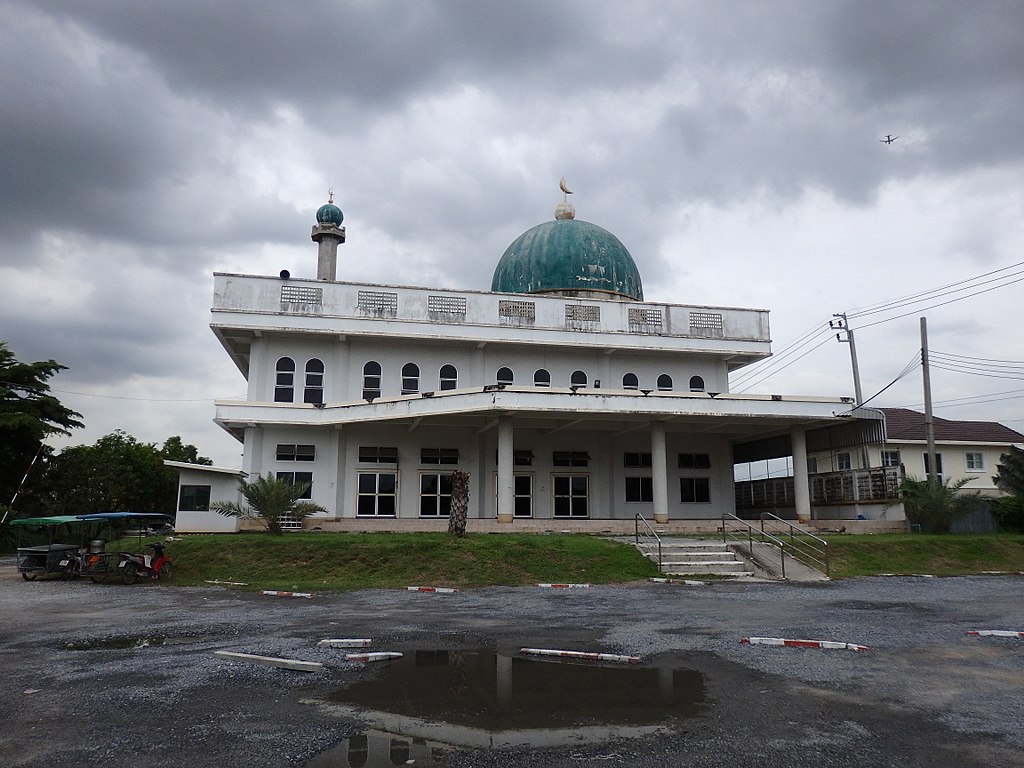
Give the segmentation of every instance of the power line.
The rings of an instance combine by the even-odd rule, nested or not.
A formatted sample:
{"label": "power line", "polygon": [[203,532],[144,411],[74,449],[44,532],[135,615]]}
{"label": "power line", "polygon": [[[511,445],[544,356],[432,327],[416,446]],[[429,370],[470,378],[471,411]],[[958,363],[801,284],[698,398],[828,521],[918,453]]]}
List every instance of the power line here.
{"label": "power line", "polygon": [[831,334],[816,345],[777,370],[767,374],[761,378],[747,384],[737,391],[737,393],[742,393],[764,380],[772,376],[788,367],[822,346],[832,339]]}
{"label": "power line", "polygon": [[[895,299],[880,302],[851,310],[847,312],[849,317],[857,317],[880,312],[914,303],[919,303],[935,298],[934,294],[946,295],[962,291],[1019,274],[1020,272],[971,285],[968,283],[975,283],[983,278],[1023,266],[1024,262],[1019,262],[1014,264],[959,281]],[[957,290],[947,291],[953,287]],[[946,294],[940,293],[947,290]],[[955,286],[964,286],[959,288]]]}

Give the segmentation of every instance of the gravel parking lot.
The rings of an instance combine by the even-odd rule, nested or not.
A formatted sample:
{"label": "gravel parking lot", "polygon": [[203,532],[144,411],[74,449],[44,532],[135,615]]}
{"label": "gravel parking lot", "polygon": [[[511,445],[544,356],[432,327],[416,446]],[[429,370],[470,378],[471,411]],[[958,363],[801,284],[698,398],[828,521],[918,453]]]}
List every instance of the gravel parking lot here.
{"label": "gravel parking lot", "polygon": [[[484,647],[513,652],[523,646],[639,654],[643,666],[670,658],[703,675],[705,702],[698,717],[677,723],[668,734],[587,746],[451,751],[443,763],[454,766],[577,766],[589,762],[643,766],[1024,766],[1024,639],[969,637],[969,629],[1024,629],[1024,578],[1017,576],[861,579],[810,585],[716,583],[702,587],[644,583],[586,589],[492,588],[448,594],[372,590],[302,599],[269,597],[215,587],[185,588],[153,583],[128,586],[83,582],[22,582],[10,560],[0,562],[0,651],[2,658],[0,765],[11,766],[300,766],[366,727],[356,718],[336,716],[308,702],[381,673],[379,668],[344,661],[339,651],[315,647],[326,637],[373,637],[375,649]],[[746,635],[838,640],[868,645],[866,653],[740,645]],[[219,649],[324,662],[323,670],[309,674],[228,661],[213,655]]]}

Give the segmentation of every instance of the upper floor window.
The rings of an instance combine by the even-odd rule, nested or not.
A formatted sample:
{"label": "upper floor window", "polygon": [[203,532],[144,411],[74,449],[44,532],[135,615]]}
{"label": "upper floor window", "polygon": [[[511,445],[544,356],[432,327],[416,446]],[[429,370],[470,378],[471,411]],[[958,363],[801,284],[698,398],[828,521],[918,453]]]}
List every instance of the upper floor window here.
{"label": "upper floor window", "polygon": [[458,449],[431,448],[423,448],[421,451],[421,464],[442,464],[457,465],[459,462],[459,453]]}
{"label": "upper floor window", "polygon": [[672,377],[667,374],[660,374],[657,380],[657,389],[660,391],[671,391],[673,387]]}
{"label": "upper floor window", "polygon": [[[936,461],[935,473],[938,480],[941,484],[943,481],[943,461],[941,453],[935,453]],[[925,473],[927,474],[931,472],[929,455],[926,451],[923,455]]]}
{"label": "upper floor window", "polygon": [[807,459],[807,466],[809,474],[816,474],[818,471],[817,457],[809,456]]}
{"label": "upper floor window", "polygon": [[412,394],[419,392],[419,379],[420,371],[418,365],[411,363],[406,363],[402,369],[402,384],[401,395]]}
{"label": "upper floor window", "polygon": [[979,472],[984,470],[984,465],[983,454],[980,452],[965,452],[965,461],[967,471]]}
{"label": "upper floor window", "polygon": [[689,389],[693,392],[700,392],[705,391],[705,382],[701,376],[692,376],[689,381]]}
{"label": "upper floor window", "polygon": [[881,450],[881,465],[884,467],[898,467],[902,465],[900,451],[898,450]]}
{"label": "upper floor window", "polygon": [[847,471],[852,469],[852,458],[850,452],[838,452],[836,455],[836,468],[840,471]]}
{"label": "upper floor window", "polygon": [[637,375],[631,372],[630,372],[625,374],[622,379],[622,388],[625,390],[639,390],[639,383]]}
{"label": "upper floor window", "polygon": [[570,380],[570,386],[582,387],[586,387],[588,382],[588,378],[586,373],[580,370],[577,370],[572,373]]}
{"label": "upper floor window", "polygon": [[623,454],[623,466],[627,468],[648,468],[652,466],[652,454],[641,452],[627,452]]}
{"label": "upper floor window", "polygon": [[276,461],[306,461],[310,462],[315,461],[315,445],[309,444],[277,444],[276,449]]}
{"label": "upper floor window", "polygon": [[443,391],[448,390],[456,389],[458,382],[458,372],[454,365],[447,364],[441,367],[439,374],[439,389]]}
{"label": "upper floor window", "polygon": [[551,379],[550,373],[545,369],[538,369],[534,375],[534,385],[537,387],[550,387]]}
{"label": "upper floor window", "polygon": [[685,469],[704,469],[711,468],[710,455],[706,453],[680,453],[678,456],[678,467]]}
{"label": "upper floor window", "polygon": [[289,357],[282,357],[277,361],[276,368],[276,379],[274,397],[274,402],[293,402],[294,398],[294,382],[295,364],[293,359]]}
{"label": "upper floor window", "polygon": [[324,391],[324,363],[318,359],[314,358],[307,361],[305,368],[305,377],[304,402],[310,404],[321,404],[325,401],[323,397]]}
{"label": "upper floor window", "polygon": [[381,385],[382,369],[380,364],[375,361],[369,361],[363,365],[363,387],[362,396],[365,400],[380,397],[381,393]]}
{"label": "upper floor window", "polygon": [[496,382],[500,385],[512,385],[514,382],[514,375],[511,369],[507,367],[501,367],[496,374]]}
{"label": "upper floor window", "polygon": [[398,464],[398,454],[397,447],[391,446],[360,446],[358,452],[358,462],[363,463]]}
{"label": "upper floor window", "polygon": [[554,451],[552,461],[553,466],[560,467],[588,467],[590,458],[587,451]]}

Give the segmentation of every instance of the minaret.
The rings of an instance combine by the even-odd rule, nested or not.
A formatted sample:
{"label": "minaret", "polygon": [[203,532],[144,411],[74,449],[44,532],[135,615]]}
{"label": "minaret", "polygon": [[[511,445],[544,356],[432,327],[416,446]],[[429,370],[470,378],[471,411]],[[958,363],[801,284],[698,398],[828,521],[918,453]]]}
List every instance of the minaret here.
{"label": "minaret", "polygon": [[317,224],[312,227],[311,239],[318,243],[318,257],[317,280],[336,280],[337,266],[337,251],[340,244],[346,242],[345,228],[341,226],[344,217],[340,208],[333,203],[333,190],[329,190],[329,201],[317,210],[316,215]]}

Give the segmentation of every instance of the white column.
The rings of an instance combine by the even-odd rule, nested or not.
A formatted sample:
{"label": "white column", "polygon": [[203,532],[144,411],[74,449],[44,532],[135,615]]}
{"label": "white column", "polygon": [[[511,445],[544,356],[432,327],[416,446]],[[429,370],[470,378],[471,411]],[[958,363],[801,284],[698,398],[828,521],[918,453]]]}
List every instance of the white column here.
{"label": "white column", "polygon": [[667,523],[669,518],[668,511],[667,460],[665,433],[665,427],[663,422],[654,422],[651,426],[652,480],[654,520],[658,523]]}
{"label": "white column", "polygon": [[808,521],[812,518],[807,463],[806,436],[803,428],[794,428],[791,433],[791,437],[793,456],[794,495],[797,519],[801,521]]}
{"label": "white column", "polygon": [[499,523],[512,523],[514,518],[514,494],[513,427],[511,417],[500,417],[498,424],[498,469],[497,518]]}

